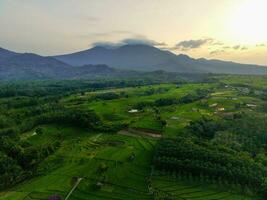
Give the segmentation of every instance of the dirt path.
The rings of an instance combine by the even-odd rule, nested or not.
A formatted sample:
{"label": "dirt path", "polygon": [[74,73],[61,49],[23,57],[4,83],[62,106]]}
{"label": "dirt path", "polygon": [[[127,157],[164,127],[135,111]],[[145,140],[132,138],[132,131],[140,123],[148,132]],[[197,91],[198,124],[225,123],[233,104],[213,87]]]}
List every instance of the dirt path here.
{"label": "dirt path", "polygon": [[141,130],[130,128],[129,129],[125,129],[118,132],[118,134],[123,135],[131,136],[136,137],[141,137],[146,136],[159,139],[160,137],[161,139],[162,135],[157,133],[149,132],[150,131]]}
{"label": "dirt path", "polygon": [[77,182],[75,184],[71,190],[66,197],[65,200],[68,200],[69,199],[71,195],[75,190],[78,186],[82,180],[84,178],[78,178]]}

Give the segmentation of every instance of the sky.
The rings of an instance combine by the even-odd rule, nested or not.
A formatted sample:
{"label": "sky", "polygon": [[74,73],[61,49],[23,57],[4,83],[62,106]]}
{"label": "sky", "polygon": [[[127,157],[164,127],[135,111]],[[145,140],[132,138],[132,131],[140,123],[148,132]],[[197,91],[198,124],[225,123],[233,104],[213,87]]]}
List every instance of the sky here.
{"label": "sky", "polygon": [[195,58],[204,57],[210,59],[216,59],[229,60],[237,62],[267,65],[267,28],[266,24],[267,14],[266,10],[267,6],[267,0],[0,0],[0,47],[19,52],[31,52],[43,55],[59,55],[87,49],[95,45],[107,45],[111,46],[140,43],[152,45],[165,50],[169,50],[177,54],[186,54]]}

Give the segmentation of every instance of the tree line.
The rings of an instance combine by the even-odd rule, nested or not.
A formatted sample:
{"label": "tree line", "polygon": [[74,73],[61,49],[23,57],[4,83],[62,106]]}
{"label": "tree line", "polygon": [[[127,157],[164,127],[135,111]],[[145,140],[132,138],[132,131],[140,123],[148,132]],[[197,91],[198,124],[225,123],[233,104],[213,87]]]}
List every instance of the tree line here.
{"label": "tree line", "polygon": [[264,168],[253,160],[242,156],[237,152],[229,151],[219,148],[217,148],[210,143],[187,137],[179,137],[175,139],[164,139],[159,142],[155,151],[153,162],[156,169],[170,173],[173,173],[177,175],[186,174],[199,179],[208,179],[217,182],[223,182],[226,184],[237,184],[251,188],[253,191],[257,191],[264,186],[264,177],[266,176],[266,172]]}
{"label": "tree line", "polygon": [[165,98],[161,98],[154,100],[156,101],[151,101],[139,102],[133,106],[135,108],[139,110],[142,110],[147,107],[159,107],[175,105],[191,103],[202,99],[206,97],[210,92],[211,94],[211,90],[202,89],[198,89],[193,93],[188,94],[179,98],[171,97]]}

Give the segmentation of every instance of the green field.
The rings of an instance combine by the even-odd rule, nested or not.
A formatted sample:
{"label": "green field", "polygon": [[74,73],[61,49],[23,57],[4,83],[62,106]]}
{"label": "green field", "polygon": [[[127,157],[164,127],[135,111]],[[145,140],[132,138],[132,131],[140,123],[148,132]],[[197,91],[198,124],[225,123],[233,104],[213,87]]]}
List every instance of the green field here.
{"label": "green field", "polygon": [[[141,138],[131,137],[113,134],[109,135],[81,130],[76,128],[55,126],[44,126],[45,133],[41,136],[31,136],[27,139],[38,145],[42,143],[52,141],[55,136],[55,133],[59,132],[64,133],[64,140],[63,144],[56,154],[46,159],[41,165],[39,170],[40,175],[13,188],[5,192],[1,193],[0,199],[17,200],[23,199],[27,200],[34,199],[46,199],[53,194],[56,194],[65,197],[71,188],[71,181],[72,177],[83,177],[83,179],[78,187],[72,195],[70,199],[153,199],[153,195],[149,193],[147,180],[151,175],[151,164],[152,150],[157,140],[150,138]],[[152,174],[152,186],[175,196],[178,198],[191,199],[250,199],[234,193],[226,191],[222,191],[217,188],[213,188],[208,185],[191,184],[163,176],[155,175]],[[108,168],[105,174],[105,179],[98,174],[98,169],[101,164],[105,164]],[[93,187],[99,181],[103,181],[104,185],[99,191]],[[129,156],[133,153],[137,156],[133,161],[129,161]],[[111,143],[114,142],[115,146]]]}
{"label": "green field", "polygon": [[[20,200],[47,199],[52,195],[59,195],[64,199],[73,186],[72,180],[76,177],[83,178],[70,197],[71,200],[102,199],[112,199],[116,200],[131,199],[157,199],[154,190],[174,199],[189,200],[255,200],[259,198],[253,194],[242,191],[238,188],[230,187],[223,185],[177,177],[171,174],[154,171],[152,165],[154,149],[159,139],[146,133],[160,134],[162,138],[174,138],[184,133],[184,129],[193,121],[200,119],[204,116],[217,120],[227,118],[239,113],[250,113],[257,116],[267,117],[267,113],[259,109],[265,106],[265,100],[245,91],[246,84],[254,90],[267,86],[266,80],[249,79],[229,76],[225,77],[214,83],[162,84],[135,87],[115,88],[69,95],[62,97],[59,102],[69,108],[88,110],[93,110],[106,126],[124,124],[123,130],[132,132],[128,135],[123,135],[118,132],[106,132],[85,128],[80,128],[68,125],[53,124],[41,125],[43,134],[35,134],[35,128],[20,135],[21,140],[29,143],[36,147],[51,143],[56,140],[60,140],[60,146],[54,153],[43,160],[38,167],[36,176],[29,179],[0,193],[0,200]],[[179,99],[189,94],[196,94],[198,90],[209,90],[207,97],[187,103],[158,106],[146,106],[141,110],[132,113],[130,112],[139,102],[152,103],[159,99],[175,98]],[[119,98],[104,100],[96,98],[99,94],[111,93],[119,94]],[[162,121],[167,123],[162,125]],[[243,89],[237,83],[242,85]]]}

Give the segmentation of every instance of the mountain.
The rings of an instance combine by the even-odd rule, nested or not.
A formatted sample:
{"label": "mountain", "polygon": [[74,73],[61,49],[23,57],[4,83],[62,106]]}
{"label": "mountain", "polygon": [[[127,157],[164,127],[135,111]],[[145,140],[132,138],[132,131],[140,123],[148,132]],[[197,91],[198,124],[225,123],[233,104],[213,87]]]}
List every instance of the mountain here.
{"label": "mountain", "polygon": [[105,65],[87,65],[76,67],[70,65],[56,59],[52,57],[44,57],[36,54],[28,53],[17,53],[7,50],[0,48],[0,80],[27,80],[50,79],[70,79],[79,78],[118,77],[122,77],[129,74],[128,72],[121,71],[113,69]]}
{"label": "mountain", "polygon": [[183,74],[202,74],[213,73],[236,74],[267,74],[267,67],[252,65],[248,65],[231,62],[216,60],[198,59],[194,59],[186,55],[181,54],[179,55],[147,45],[127,45],[116,48],[96,47],[84,51],[60,56],[46,57],[31,53],[17,53],[1,48],[0,49],[0,80],[43,79],[59,79],[82,78],[129,77],[137,76],[144,72],[161,71],[182,73]]}
{"label": "mountain", "polygon": [[40,56],[36,54],[28,53],[14,53],[7,50],[2,49],[0,52],[1,61],[0,59],[0,79],[30,79],[34,78],[38,79],[42,78],[64,76],[68,71],[68,70],[72,68],[71,66],[53,58]]}
{"label": "mountain", "polygon": [[2,66],[5,65],[11,67],[15,66],[16,67],[30,67],[42,69],[49,67],[49,68],[54,67],[70,67],[70,65],[51,57],[44,57],[36,54],[28,53],[21,53],[23,54],[18,54],[11,56],[7,57],[7,58],[2,60],[0,63]]}
{"label": "mountain", "polygon": [[13,56],[17,55],[18,53],[13,52],[2,48],[0,46],[0,62],[4,60]]}
{"label": "mountain", "polygon": [[77,66],[89,64],[105,64],[111,67],[120,69],[129,70],[129,69],[134,70],[148,71],[161,70],[172,72],[187,73],[215,73],[238,74],[267,74],[267,67],[260,66],[256,65],[252,65],[242,64],[231,62],[227,62],[218,60],[196,59],[191,58],[186,55],[178,55],[174,54],[169,51],[159,49],[152,46],[144,45],[127,45],[116,48],[109,48],[97,46],[93,48],[87,50],[74,53],[70,54],[55,56],[56,59],[74,66]]}
{"label": "mountain", "polygon": [[[151,46],[145,45],[126,45],[118,48],[112,49],[107,48],[98,46],[91,49],[67,55],[60,56],[56,56],[55,58],[69,64],[76,66],[90,64],[105,64],[111,67],[117,68],[119,69],[149,71],[160,70],[164,70],[169,71],[173,68],[177,66],[177,56],[172,53],[167,51],[163,51],[157,48]],[[180,67],[180,71],[184,71],[181,65]],[[181,58],[182,61],[185,58]],[[179,71],[178,67],[176,71]]]}

